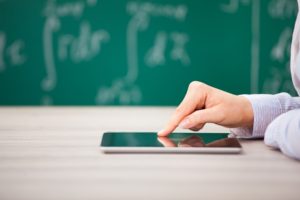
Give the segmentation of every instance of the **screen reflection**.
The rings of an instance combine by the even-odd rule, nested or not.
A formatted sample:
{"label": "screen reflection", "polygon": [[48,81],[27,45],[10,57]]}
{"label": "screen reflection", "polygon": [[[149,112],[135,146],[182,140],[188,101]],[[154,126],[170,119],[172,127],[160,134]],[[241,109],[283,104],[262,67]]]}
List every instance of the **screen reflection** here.
{"label": "screen reflection", "polygon": [[159,137],[157,138],[160,143],[165,147],[240,147],[240,145],[236,139],[234,138],[228,138],[220,139],[210,142],[206,144],[205,143],[202,139],[201,137],[195,135],[186,138],[180,141],[176,144],[176,142],[171,139],[167,137]]}

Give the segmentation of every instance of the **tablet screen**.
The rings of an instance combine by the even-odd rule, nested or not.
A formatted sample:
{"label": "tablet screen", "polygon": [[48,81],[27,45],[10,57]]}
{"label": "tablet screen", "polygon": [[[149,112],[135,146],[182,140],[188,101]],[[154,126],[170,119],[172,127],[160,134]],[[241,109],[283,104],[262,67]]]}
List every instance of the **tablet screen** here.
{"label": "tablet screen", "polygon": [[228,138],[228,133],[173,133],[166,137],[158,137],[156,132],[108,132],[103,134],[101,145],[103,147],[208,147],[206,148],[213,147],[223,147],[221,148],[228,147],[241,147],[241,146],[236,138]]}

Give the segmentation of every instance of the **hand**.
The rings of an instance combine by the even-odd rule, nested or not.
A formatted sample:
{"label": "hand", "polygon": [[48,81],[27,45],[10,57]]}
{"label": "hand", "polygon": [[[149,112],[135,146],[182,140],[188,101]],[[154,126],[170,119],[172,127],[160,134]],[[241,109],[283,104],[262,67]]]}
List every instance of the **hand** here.
{"label": "hand", "polygon": [[248,99],[242,96],[238,96],[222,91],[200,82],[195,81],[190,84],[186,94],[183,100],[177,108],[174,113],[170,120],[167,124],[164,129],[158,132],[158,136],[167,136],[172,132],[179,126],[182,128],[189,129],[195,131],[199,130],[207,123],[213,123],[228,127],[249,127],[249,128],[253,126],[253,112],[251,104]]}

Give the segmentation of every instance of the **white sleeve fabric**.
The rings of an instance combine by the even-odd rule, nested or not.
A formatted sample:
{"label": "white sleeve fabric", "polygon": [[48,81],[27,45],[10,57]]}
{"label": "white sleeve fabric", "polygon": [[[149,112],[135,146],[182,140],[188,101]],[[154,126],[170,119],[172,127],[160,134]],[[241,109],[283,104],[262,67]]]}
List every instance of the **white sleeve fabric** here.
{"label": "white sleeve fabric", "polygon": [[232,136],[236,136],[246,138],[261,138],[265,137],[265,142],[266,144],[275,148],[280,148],[282,152],[291,157],[295,158],[300,159],[300,97],[292,97],[286,93],[282,93],[274,95],[242,95],[250,101],[253,109],[254,117],[253,129],[245,128],[236,128],[230,129]]}
{"label": "white sleeve fabric", "polygon": [[274,120],[267,128],[265,134],[264,140],[266,145],[271,146],[275,148],[279,148],[283,153],[290,157],[300,160],[300,109],[296,109],[287,112],[281,115]]}
{"label": "white sleeve fabric", "polygon": [[300,97],[292,97],[286,93],[278,93],[280,94],[272,95],[261,94],[255,95],[241,95],[248,99],[251,103],[254,115],[253,129],[246,128],[240,127],[242,128],[234,128],[230,129],[231,133],[236,136],[243,137],[259,138],[263,138],[266,130],[269,124],[276,118],[280,115],[291,110],[295,109],[300,108]]}

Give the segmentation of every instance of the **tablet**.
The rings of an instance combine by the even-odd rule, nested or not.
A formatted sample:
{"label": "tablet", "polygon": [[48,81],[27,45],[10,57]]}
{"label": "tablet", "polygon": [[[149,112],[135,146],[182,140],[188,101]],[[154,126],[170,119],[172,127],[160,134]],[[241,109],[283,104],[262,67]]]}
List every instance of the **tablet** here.
{"label": "tablet", "polygon": [[228,133],[173,133],[166,137],[158,137],[156,132],[105,132],[102,137],[100,147],[103,152],[108,153],[237,153],[241,152],[241,146],[239,142],[236,138],[228,138]]}

